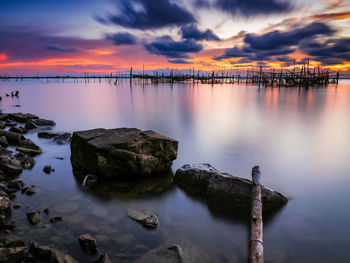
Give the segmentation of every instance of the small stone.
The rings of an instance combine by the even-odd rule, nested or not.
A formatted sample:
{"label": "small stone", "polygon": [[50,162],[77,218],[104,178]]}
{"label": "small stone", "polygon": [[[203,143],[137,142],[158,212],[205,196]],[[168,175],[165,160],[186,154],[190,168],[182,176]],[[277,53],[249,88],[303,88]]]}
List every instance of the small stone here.
{"label": "small stone", "polygon": [[21,208],[21,205],[19,204],[14,204],[13,207],[15,209],[17,209]]}
{"label": "small stone", "polygon": [[17,123],[16,123],[12,121],[6,121],[6,123],[5,123],[7,127],[13,127],[17,126]]}
{"label": "small stone", "polygon": [[4,147],[8,147],[9,145],[8,141],[5,136],[0,136],[0,146]]}
{"label": "small stone", "polygon": [[22,127],[12,127],[8,130],[11,132],[17,133],[19,134],[23,134],[28,132],[29,131]]}
{"label": "small stone", "polygon": [[37,191],[37,187],[32,185],[33,186],[27,187],[22,188],[22,191],[21,192],[27,195],[34,195]]}
{"label": "small stone", "polygon": [[49,215],[51,212],[49,208],[47,208],[42,211],[47,215]]}
{"label": "small stone", "polygon": [[7,185],[8,188],[13,189],[17,191],[21,190],[24,186],[25,185],[23,181],[21,180],[12,180],[14,181],[10,181]]}
{"label": "small stone", "polygon": [[29,212],[25,215],[27,215],[27,218],[30,223],[30,224],[35,225],[39,223],[41,218],[40,213],[41,212],[37,210],[35,211]]}
{"label": "small stone", "polygon": [[157,216],[153,213],[147,211],[145,212],[137,210],[131,209],[129,210],[128,211],[128,216],[134,220],[142,224],[144,227],[149,228],[156,228],[158,225],[159,224]]}
{"label": "small stone", "polygon": [[44,165],[43,172],[44,172],[48,174],[49,174],[53,171],[54,171],[50,165],[46,165],[45,167]]}
{"label": "small stone", "polygon": [[90,236],[92,235],[89,234],[79,235],[79,242],[80,246],[82,249],[84,253],[89,254],[93,254],[97,253],[97,243],[95,239]]}
{"label": "small stone", "polygon": [[61,216],[53,216],[55,217],[51,217],[49,220],[50,223],[54,223],[62,221],[63,217]]}
{"label": "small stone", "polygon": [[16,148],[17,151],[21,152],[26,153],[32,156],[37,155],[42,153],[42,149],[31,140],[29,139],[21,139],[18,146]]}
{"label": "small stone", "polygon": [[51,120],[41,119],[33,119],[32,121],[35,125],[40,126],[55,126],[56,124],[55,122]]}
{"label": "small stone", "polygon": [[36,162],[32,157],[24,153],[21,152],[17,154],[16,153],[15,157],[21,164],[23,169],[32,169],[34,166]]}
{"label": "small stone", "polygon": [[31,121],[27,122],[25,124],[25,129],[31,130],[36,129],[39,127],[34,123]]}
{"label": "small stone", "polygon": [[59,135],[59,133],[45,132],[40,132],[37,134],[38,138],[50,139],[55,137]]}
{"label": "small stone", "polygon": [[10,206],[11,204],[9,198],[5,196],[0,196],[0,211],[1,215],[3,213],[8,213],[6,214],[10,213]]}
{"label": "small stone", "polygon": [[69,133],[63,133],[53,138],[53,141],[57,143],[58,144],[63,144],[67,143],[71,141],[72,135]]}
{"label": "small stone", "polygon": [[59,160],[64,160],[64,157],[54,157]]}

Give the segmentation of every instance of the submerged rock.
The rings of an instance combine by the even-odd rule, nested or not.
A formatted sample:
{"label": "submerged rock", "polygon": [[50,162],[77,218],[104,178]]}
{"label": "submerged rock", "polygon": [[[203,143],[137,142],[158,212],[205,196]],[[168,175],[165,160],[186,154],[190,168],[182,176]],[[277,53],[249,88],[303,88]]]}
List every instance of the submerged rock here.
{"label": "submerged rock", "polygon": [[72,134],[70,133],[62,133],[44,132],[39,132],[38,134],[38,138],[53,139],[53,141],[57,143],[58,144],[64,144],[70,142],[71,138],[72,138]]}
{"label": "submerged rock", "polygon": [[90,236],[92,235],[88,234],[83,234],[85,235],[80,235],[78,239],[79,239],[79,243],[81,248],[82,248],[83,252],[87,254],[93,254],[97,253],[97,243],[95,239]]}
{"label": "submerged rock", "polygon": [[148,176],[158,174],[163,172],[169,170],[174,159],[176,159],[177,153],[178,142],[170,138],[161,135],[152,131],[143,131],[133,128],[110,129],[112,130],[98,129],[84,131],[74,132],[71,143],[71,161],[74,169],[87,174],[91,173],[106,178],[114,178],[132,176]]}
{"label": "submerged rock", "polygon": [[232,253],[230,260],[220,260],[217,258],[213,258],[210,254],[203,250],[196,244],[186,239],[177,237],[171,237],[158,247],[151,250],[146,253],[134,262],[141,263],[145,262],[160,263],[186,263],[199,262],[203,263],[224,262],[238,262],[235,255]]}
{"label": "submerged rock", "polygon": [[77,263],[77,261],[73,259],[70,255],[65,254],[55,249],[53,249],[47,246],[41,246],[35,242],[30,245],[28,252],[27,258],[28,262],[36,262],[57,263]]}
{"label": "submerged rock", "polygon": [[[250,211],[251,199],[251,181],[243,178],[236,177],[226,173],[221,173],[209,164],[187,164],[177,170],[174,179],[176,184],[182,188],[187,192],[191,194],[204,196],[209,206],[210,207],[216,210],[229,210],[235,207],[246,211]],[[272,212],[284,206],[289,201],[286,197],[279,193],[263,186],[262,187],[262,192],[263,212],[266,213]]]}
{"label": "submerged rock", "polygon": [[131,209],[129,210],[128,211],[128,215],[129,217],[143,225],[144,227],[148,228],[152,228],[152,229],[157,227],[159,223],[158,220],[157,216],[153,213],[148,211],[145,212],[137,210]]}
{"label": "submerged rock", "polygon": [[26,187],[28,186],[22,188],[22,191],[20,191],[24,194],[29,195],[34,195],[37,191],[37,187],[33,185],[29,187]]}
{"label": "submerged rock", "polygon": [[137,261],[136,262],[148,262],[167,263],[185,263],[184,259],[183,252],[182,248],[178,245],[174,244],[166,246],[156,249],[152,250],[147,253]]}
{"label": "submerged rock", "polygon": [[61,222],[63,218],[62,216],[53,216],[55,217],[51,217],[49,220],[50,224],[51,223]]}
{"label": "submerged rock", "polygon": [[111,262],[107,253],[104,254],[99,256],[99,258],[95,261],[91,262],[94,263],[111,263]]}

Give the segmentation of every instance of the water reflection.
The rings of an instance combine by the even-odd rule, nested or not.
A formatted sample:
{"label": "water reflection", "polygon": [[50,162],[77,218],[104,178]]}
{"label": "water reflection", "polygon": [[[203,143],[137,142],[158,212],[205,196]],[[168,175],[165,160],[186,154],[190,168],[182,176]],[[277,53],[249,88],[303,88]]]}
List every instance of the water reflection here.
{"label": "water reflection", "polygon": [[[293,199],[265,225],[264,238],[266,262],[343,262],[347,261],[350,232],[349,218],[350,150],[350,81],[342,81],[337,87],[301,89],[295,88],[261,88],[238,85],[212,85],[161,84],[157,86],[133,84],[132,89],[128,81],[114,86],[107,83],[54,82],[24,81],[24,82],[1,82],[1,94],[16,89],[20,90],[20,98],[3,99],[0,103],[0,108],[8,112],[30,112],[56,121],[55,131],[71,131],[96,128],[136,127],[142,129],[152,129],[160,133],[179,140],[178,158],[173,165],[174,170],[187,163],[210,163],[219,170],[228,172],[241,177],[249,178],[251,169],[256,163],[261,166],[263,184]],[[68,145],[58,146],[37,138],[35,134],[28,135],[46,152],[37,158],[37,163],[32,171],[25,171],[21,177],[28,184],[36,184],[40,189],[33,197],[18,195],[15,201],[22,204],[22,208],[14,212],[14,218],[22,224],[20,235],[28,239],[36,239],[72,254],[82,262],[88,262],[92,260],[81,253],[76,238],[78,234],[88,232],[97,237],[100,248],[110,254],[112,260],[122,257],[124,261],[133,261],[131,254],[140,255],[168,241],[176,242],[181,238],[203,251],[215,262],[245,262],[247,254],[248,227],[240,217],[219,215],[208,209],[207,205],[200,200],[189,197],[186,193],[170,184],[160,194],[138,195],[138,188],[131,199],[114,193],[116,189],[93,189],[83,192],[80,181],[74,178],[69,160],[70,153]],[[29,226],[24,214],[28,207],[42,210],[49,206],[55,213],[63,215],[63,221],[44,231],[42,227],[48,219],[44,218],[42,224],[36,227]],[[152,210],[159,216],[160,228],[155,231],[149,232],[127,218],[126,211],[130,208],[142,208]],[[42,166],[50,164],[57,170],[53,175],[45,176],[42,172]],[[66,157],[63,161],[55,159],[56,155]],[[20,103],[20,108],[12,107]]]}
{"label": "water reflection", "polygon": [[173,174],[171,170],[165,173],[154,177],[146,178],[142,178],[127,180],[128,179],[120,180],[110,180],[104,181],[96,179],[91,180],[87,179],[86,183],[83,187],[83,182],[85,178],[75,173],[76,185],[77,189],[88,193],[99,199],[103,200],[108,201],[115,199],[123,200],[134,199],[149,197],[159,197],[164,193],[173,190],[175,186],[173,180]]}

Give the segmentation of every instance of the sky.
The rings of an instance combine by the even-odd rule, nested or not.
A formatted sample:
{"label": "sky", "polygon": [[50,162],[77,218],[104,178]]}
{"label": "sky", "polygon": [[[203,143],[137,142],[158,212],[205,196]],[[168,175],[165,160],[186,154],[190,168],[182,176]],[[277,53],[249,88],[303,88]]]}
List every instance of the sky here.
{"label": "sky", "polygon": [[186,70],[191,69],[208,71],[217,70],[224,70],[232,72],[259,67],[281,69],[292,69],[295,63],[298,67],[309,61],[311,66],[334,71],[350,72],[350,0],[177,0],[0,0],[0,74],[21,75],[85,74],[114,74],[127,71],[133,66],[134,72],[141,71],[144,67],[147,72],[173,69]]}

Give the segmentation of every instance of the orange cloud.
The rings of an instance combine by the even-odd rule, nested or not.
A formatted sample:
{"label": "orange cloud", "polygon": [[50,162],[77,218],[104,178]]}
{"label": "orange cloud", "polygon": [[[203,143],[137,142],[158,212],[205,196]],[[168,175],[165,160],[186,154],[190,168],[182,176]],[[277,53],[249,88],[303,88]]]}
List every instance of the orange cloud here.
{"label": "orange cloud", "polygon": [[342,12],[328,13],[320,14],[312,16],[309,18],[320,19],[327,19],[332,20],[345,19],[350,18],[350,10],[347,10]]}
{"label": "orange cloud", "polygon": [[0,61],[4,61],[8,59],[7,58],[6,54],[0,54]]}

